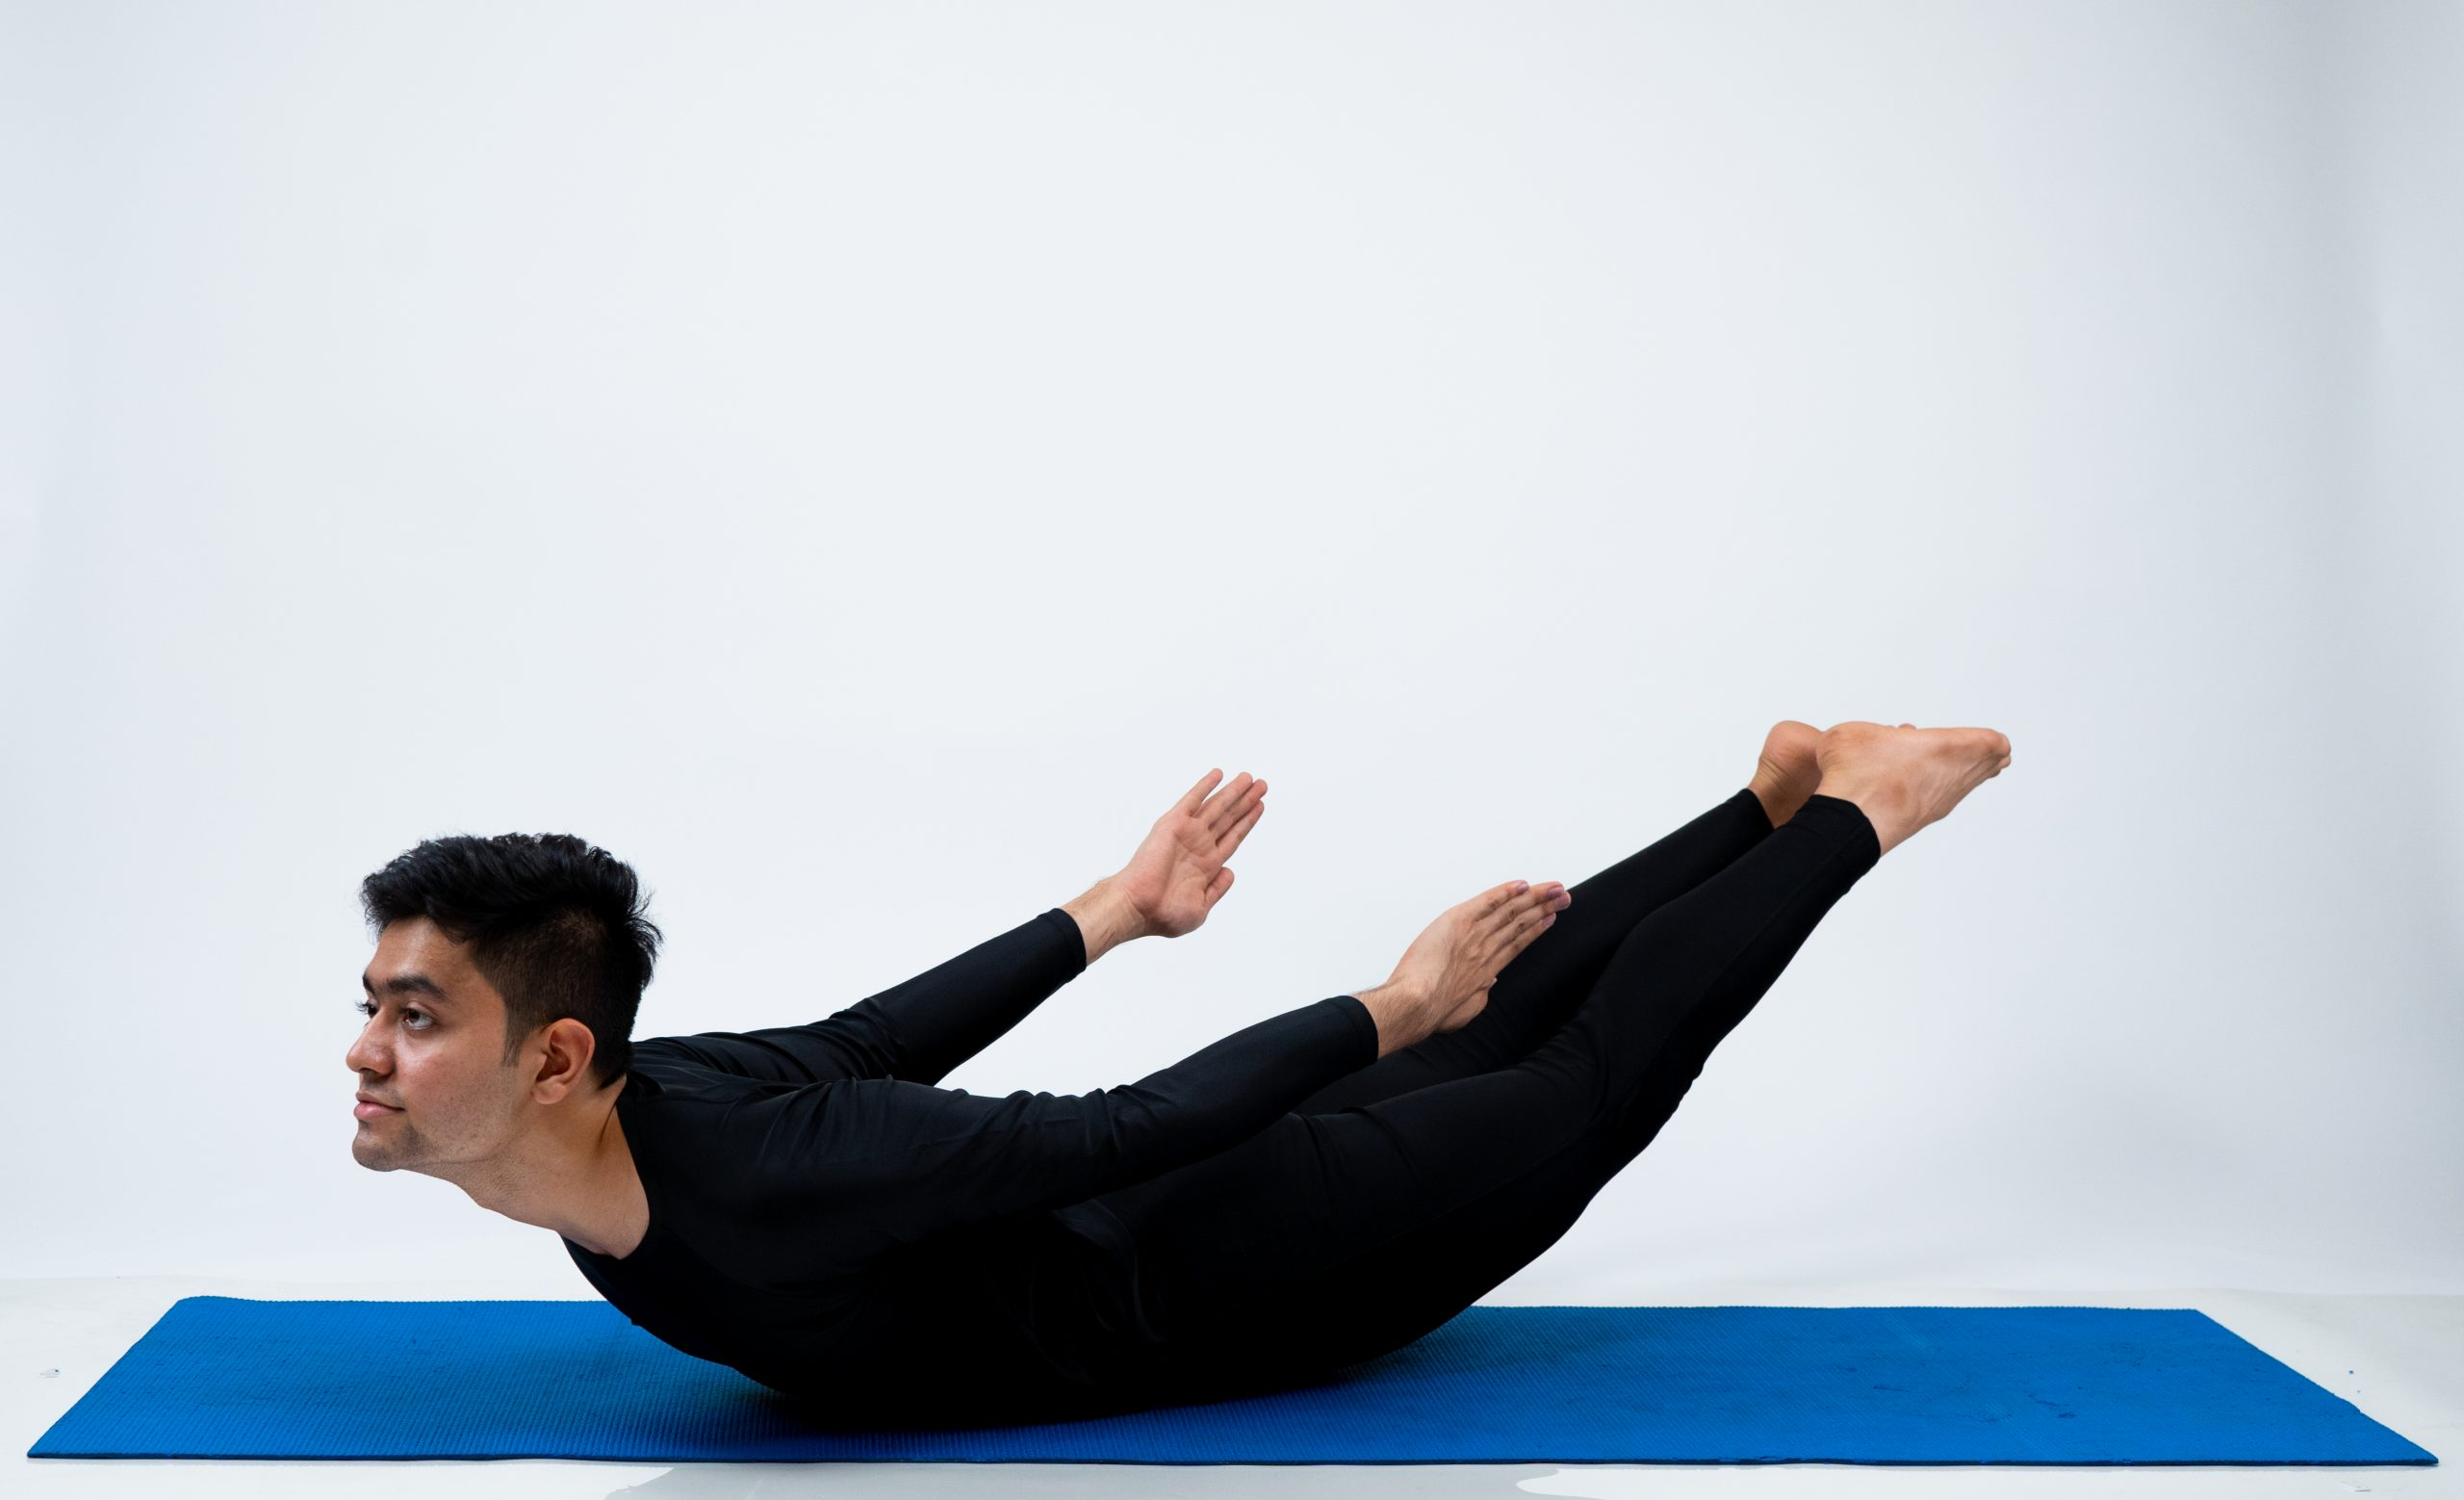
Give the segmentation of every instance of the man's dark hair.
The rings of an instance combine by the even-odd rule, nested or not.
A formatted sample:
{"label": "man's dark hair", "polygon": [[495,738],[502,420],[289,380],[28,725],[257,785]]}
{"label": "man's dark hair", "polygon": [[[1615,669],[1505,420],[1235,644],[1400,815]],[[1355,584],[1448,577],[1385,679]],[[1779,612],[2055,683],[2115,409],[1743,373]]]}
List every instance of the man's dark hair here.
{"label": "man's dark hair", "polygon": [[596,1042],[590,1071],[601,1087],[613,1082],[630,1068],[630,1037],[642,994],[652,977],[662,934],[641,912],[646,899],[633,868],[612,855],[569,834],[504,834],[487,838],[458,835],[424,841],[363,880],[359,897],[372,930],[378,937],[394,920],[424,915],[449,938],[470,945],[473,964],[505,1000],[505,1064],[515,1060],[522,1038],[558,1019],[571,1016],[588,1026]]}

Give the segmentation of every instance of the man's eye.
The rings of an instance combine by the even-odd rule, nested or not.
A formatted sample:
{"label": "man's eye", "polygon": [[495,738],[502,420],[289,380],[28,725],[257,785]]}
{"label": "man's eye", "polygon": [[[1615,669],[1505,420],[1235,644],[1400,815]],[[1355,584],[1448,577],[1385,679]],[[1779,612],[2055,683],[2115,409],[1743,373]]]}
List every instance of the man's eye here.
{"label": "man's eye", "polygon": [[[363,998],[354,1002],[352,1008],[364,1016],[372,1017],[375,1011],[374,1001]],[[432,1023],[432,1020],[414,1007],[403,1010],[405,1016],[417,1016],[424,1022]],[[429,1029],[428,1023],[413,1029]]]}

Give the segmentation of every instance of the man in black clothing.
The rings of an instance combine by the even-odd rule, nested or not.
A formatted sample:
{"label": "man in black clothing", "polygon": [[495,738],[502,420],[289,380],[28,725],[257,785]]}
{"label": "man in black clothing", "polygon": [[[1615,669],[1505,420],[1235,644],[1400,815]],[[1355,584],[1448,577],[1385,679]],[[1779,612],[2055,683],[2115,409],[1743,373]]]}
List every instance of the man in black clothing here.
{"label": "man in black clothing", "polygon": [[374,1170],[413,1169],[457,1182],[481,1205],[557,1231],[584,1277],[629,1319],[679,1350],[741,1370],[825,1421],[943,1426],[1092,1414],[1292,1384],[1419,1337],[1546,1248],[1664,1120],[1720,1037],[1750,1008],[1821,916],[1877,859],[2008,763],[2008,739],[1989,730],[1776,726],[1749,788],[1578,888],[1501,884],[1442,915],[1381,985],[1271,1016],[1131,1085],[1076,1096],[977,1097],[934,1085],[1118,941],[1194,930],[1232,883],[1223,862],[1262,815],[1265,783],[1207,775],[1162,817],[1121,873],[895,988],[809,1024],[622,1042],[612,1065],[598,1038],[625,1038],[656,944],[629,868],[563,836],[430,841],[369,878],[361,894],[380,941],[365,982],[371,1022],[346,1059],[366,1084],[354,1154]]}

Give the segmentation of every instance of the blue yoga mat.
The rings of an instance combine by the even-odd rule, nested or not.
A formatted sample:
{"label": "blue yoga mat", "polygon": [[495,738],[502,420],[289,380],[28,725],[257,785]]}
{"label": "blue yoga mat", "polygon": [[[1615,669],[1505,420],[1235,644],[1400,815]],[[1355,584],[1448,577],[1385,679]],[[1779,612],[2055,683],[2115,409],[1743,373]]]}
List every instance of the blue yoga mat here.
{"label": "blue yoga mat", "polygon": [[948,1431],[826,1432],[799,1425],[772,1391],[732,1370],[672,1350],[599,1301],[268,1301],[201,1296],[181,1299],[28,1451],[31,1458],[456,1459],[544,1458],[651,1461],[856,1460],[1200,1463],[1454,1462],[1853,1462],[1886,1464],[2431,1464],[2437,1459],[2196,1310],[2077,1307],[1474,1306],[1410,1346],[1349,1367],[1333,1381],[1264,1396],[1070,1422]]}

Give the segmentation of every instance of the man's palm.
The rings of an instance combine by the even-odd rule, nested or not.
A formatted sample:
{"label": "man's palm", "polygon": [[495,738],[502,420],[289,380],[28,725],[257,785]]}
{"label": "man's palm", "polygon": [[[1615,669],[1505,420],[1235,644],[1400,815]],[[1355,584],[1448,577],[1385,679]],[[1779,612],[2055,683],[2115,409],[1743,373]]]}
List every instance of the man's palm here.
{"label": "man's palm", "polygon": [[1207,792],[1222,775],[1218,767],[1199,780],[1153,827],[1116,880],[1123,892],[1141,914],[1150,933],[1173,938],[1197,928],[1234,882],[1234,872],[1224,864],[1262,815],[1266,783],[1243,773],[1211,796]]}

